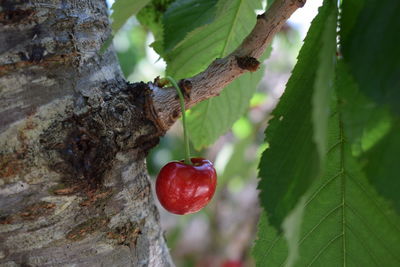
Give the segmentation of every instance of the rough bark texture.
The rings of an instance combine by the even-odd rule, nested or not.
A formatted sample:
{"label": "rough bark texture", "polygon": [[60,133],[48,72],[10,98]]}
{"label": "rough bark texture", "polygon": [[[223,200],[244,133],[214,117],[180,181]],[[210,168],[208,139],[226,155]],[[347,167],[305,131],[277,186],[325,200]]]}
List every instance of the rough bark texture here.
{"label": "rough bark texture", "polygon": [[104,1],[70,1],[45,0],[29,2],[2,1],[0,16],[0,266],[55,266],[59,265],[100,266],[169,266],[171,262],[159,224],[158,212],[153,202],[144,159],[147,150],[158,142],[158,134],[152,123],[146,119],[145,97],[148,87],[143,83],[129,85],[124,81],[114,54],[110,48],[103,56],[97,53],[104,41],[110,35],[107,8]]}
{"label": "rough bark texture", "polygon": [[[179,104],[174,90],[154,83],[142,83],[128,84],[123,78],[112,48],[102,55],[97,52],[110,33],[106,2],[95,0],[51,0],[17,1],[1,0],[0,11],[0,266],[168,266],[172,265],[159,223],[158,212],[153,202],[150,184],[145,165],[145,156],[148,150],[157,144],[158,140],[180,115]],[[258,69],[257,58],[284,22],[306,0],[276,0],[268,13],[260,17],[252,33],[234,53],[212,63],[208,69],[198,75],[182,81],[180,85],[186,94],[188,107],[202,100],[216,95],[230,82],[244,72]]]}

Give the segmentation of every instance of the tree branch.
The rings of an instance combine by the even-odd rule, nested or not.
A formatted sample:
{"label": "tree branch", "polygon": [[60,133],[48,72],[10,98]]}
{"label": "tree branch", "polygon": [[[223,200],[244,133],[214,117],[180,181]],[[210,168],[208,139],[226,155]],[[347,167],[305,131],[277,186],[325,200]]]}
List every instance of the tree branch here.
{"label": "tree branch", "polygon": [[[210,64],[206,70],[190,78],[182,80],[186,86],[183,89],[187,91],[186,108],[190,108],[199,102],[218,95],[228,84],[245,72],[257,70],[259,63],[256,59],[260,57],[272,40],[275,35],[281,28],[289,17],[299,8],[304,6],[306,0],[276,0],[268,10],[268,11],[257,17],[257,22],[251,33],[247,36],[239,47],[229,55],[224,58],[215,60]],[[179,102],[174,88],[161,88],[155,83],[149,83],[152,90],[152,105],[151,109],[152,119],[162,131],[168,130],[181,114],[180,109]]]}

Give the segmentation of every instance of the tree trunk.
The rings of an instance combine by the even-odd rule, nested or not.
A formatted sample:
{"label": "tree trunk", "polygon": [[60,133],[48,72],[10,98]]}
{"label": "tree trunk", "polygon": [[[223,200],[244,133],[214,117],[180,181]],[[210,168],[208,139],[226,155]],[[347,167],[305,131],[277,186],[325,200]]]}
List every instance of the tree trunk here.
{"label": "tree trunk", "polygon": [[145,83],[127,84],[123,78],[113,51],[109,49],[102,55],[97,52],[110,34],[106,3],[96,0],[78,1],[68,0],[14,1],[2,0],[0,5],[0,266],[167,266],[172,265],[159,222],[159,215],[153,201],[145,163],[145,156],[149,148],[157,144],[160,132],[148,118],[146,110],[146,95],[149,89]]}

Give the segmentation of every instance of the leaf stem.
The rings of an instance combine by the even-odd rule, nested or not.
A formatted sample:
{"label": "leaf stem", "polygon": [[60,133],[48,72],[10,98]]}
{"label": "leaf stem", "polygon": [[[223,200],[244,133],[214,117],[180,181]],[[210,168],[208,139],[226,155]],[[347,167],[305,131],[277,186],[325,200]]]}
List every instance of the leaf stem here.
{"label": "leaf stem", "polygon": [[179,97],[182,115],[182,120],[184,135],[185,156],[185,158],[184,162],[189,165],[191,165],[192,164],[190,158],[190,150],[189,143],[188,130],[186,124],[185,104],[184,97],[179,86],[178,86],[176,82],[172,77],[168,76],[166,77],[175,88],[177,92]]}

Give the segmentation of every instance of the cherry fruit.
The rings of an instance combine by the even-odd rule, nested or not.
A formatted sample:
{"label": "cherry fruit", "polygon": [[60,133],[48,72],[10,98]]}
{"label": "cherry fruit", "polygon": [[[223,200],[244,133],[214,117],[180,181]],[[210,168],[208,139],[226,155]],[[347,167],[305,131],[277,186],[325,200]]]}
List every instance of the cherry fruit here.
{"label": "cherry fruit", "polygon": [[202,158],[190,158],[188,130],[186,126],[185,104],[185,100],[180,88],[172,77],[166,77],[175,88],[179,97],[182,115],[182,120],[184,133],[185,155],[185,160],[180,162],[170,162],[161,169],[156,181],[156,193],[159,200],[163,207],[172,213],[183,215],[184,214],[193,213],[198,211],[208,204],[214,194],[216,186],[216,172],[211,162]]}
{"label": "cherry fruit", "polygon": [[201,158],[191,158],[192,164],[187,164],[182,161],[180,162],[170,162],[163,167],[157,177],[156,182],[156,193],[159,200],[163,207],[170,212],[181,215],[197,212],[209,203],[215,192],[217,180],[216,172],[211,162],[208,160]]}
{"label": "cherry fruit", "polygon": [[243,265],[241,261],[237,260],[227,260],[225,261],[224,261],[221,267],[243,267]]}

